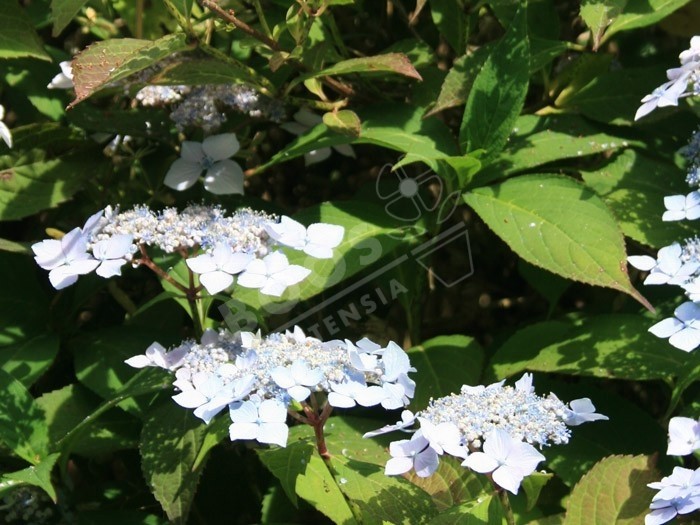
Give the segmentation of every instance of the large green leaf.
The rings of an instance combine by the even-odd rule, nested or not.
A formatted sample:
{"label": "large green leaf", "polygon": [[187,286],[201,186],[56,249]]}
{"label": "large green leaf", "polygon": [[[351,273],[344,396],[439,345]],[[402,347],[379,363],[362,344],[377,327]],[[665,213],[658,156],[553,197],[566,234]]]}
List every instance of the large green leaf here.
{"label": "large green leaf", "polygon": [[505,522],[502,503],[496,498],[489,495],[451,508],[433,518],[426,523],[429,525],[451,525],[459,523],[461,525],[498,525]]}
{"label": "large green leaf", "polygon": [[601,42],[609,40],[616,33],[649,26],[658,22],[678,9],[689,3],[692,0],[629,0],[626,4],[623,11],[608,28]]}
{"label": "large green leaf", "polygon": [[258,451],[261,461],[279,480],[289,499],[296,505],[299,496],[336,523],[351,525],[356,523],[349,506],[327,466],[314,449],[314,446],[303,427],[293,427],[290,433],[290,439],[288,445],[283,449],[276,448]]}
{"label": "large green leaf", "polygon": [[513,129],[513,133],[504,151],[498,158],[475,177],[473,185],[477,185],[535,167],[559,160],[584,157],[590,155],[614,151],[618,149],[642,144],[601,131],[582,119],[572,116],[539,117],[534,115],[526,115],[517,119]]}
{"label": "large green leaf", "polygon": [[30,20],[18,2],[13,0],[3,0],[0,4],[0,59],[28,57],[51,61],[51,57],[45,51],[41,40],[35,31]]}
{"label": "large green leaf", "polygon": [[677,240],[693,236],[696,231],[691,222],[683,221],[662,222],[660,218],[665,210],[664,196],[688,193],[688,188],[684,181],[684,174],[674,165],[668,162],[651,158],[630,149],[614,157],[611,162],[594,171],[582,171],[583,180],[600,196],[613,212],[624,234],[640,243],[657,248],[666,246]]}
{"label": "large green leaf", "polygon": [[51,7],[53,22],[53,28],[52,35],[55,37],[59,35],[68,25],[88,0],[51,0]]}
{"label": "large green leaf", "polygon": [[174,63],[165,67],[149,79],[149,84],[168,85],[189,85],[246,83],[261,86],[267,86],[271,83],[258,72],[233,58],[229,57],[226,61],[213,58],[198,58]]}
{"label": "large green leaf", "polygon": [[468,32],[469,31],[467,17],[463,7],[457,0],[430,0],[430,11],[433,22],[452,47],[455,53],[459,55],[465,51]]}
{"label": "large green leaf", "polygon": [[[89,174],[93,176],[104,171],[110,165],[102,158],[97,156],[95,151],[84,151],[49,159],[45,158],[47,152],[37,149],[19,150],[0,156],[0,220],[16,220],[55,206],[68,199],[83,186],[82,178]],[[24,135],[26,131],[22,130],[19,135]],[[27,126],[27,132],[33,128]]]}
{"label": "large green leaf", "polygon": [[58,352],[59,346],[59,339],[56,334],[44,333],[7,346],[0,347],[0,368],[14,377],[27,387],[31,386],[51,365]]}
{"label": "large green leaf", "polygon": [[653,492],[645,485],[659,478],[649,458],[644,456],[612,456],[601,461],[590,470],[574,488],[568,501],[564,525],[580,525],[622,523],[641,525],[644,521],[644,515],[649,512],[649,505]]}
{"label": "large green leaf", "polygon": [[430,495],[438,510],[442,512],[453,507],[472,502],[485,496],[492,492],[493,487],[485,476],[475,473],[460,464],[462,460],[448,455],[443,455],[440,459],[438,470],[429,477],[421,478],[412,471],[405,477],[410,481]]}
{"label": "large green leaf", "polygon": [[[235,288],[234,299],[256,310],[264,310],[268,313],[287,311],[296,303],[310,298],[368,268],[381,259],[393,254],[398,247],[406,246],[416,239],[414,231],[405,229],[405,224],[393,218],[382,209],[370,203],[355,201],[327,203],[305,209],[293,217],[304,225],[321,222],[339,225],[345,228],[344,240],[334,251],[334,256],[330,259],[315,259],[301,252],[286,250],[290,263],[299,264],[312,270],[311,274],[299,284],[288,288],[280,299],[262,294],[256,289]],[[330,300],[345,304],[343,298],[355,288],[345,288]],[[394,259],[392,265],[400,264],[400,260]]]}
{"label": "large green leaf", "polygon": [[102,41],[92,44],[75,57],[72,63],[73,77],[75,87],[76,99],[71,103],[71,107],[88,97],[106,85],[115,82],[156,64],[165,58],[177,52],[183,51],[189,48],[184,34],[178,33],[165,36],[155,41],[126,38]]}
{"label": "large green leaf", "polygon": [[624,239],[614,218],[605,205],[594,192],[570,178],[545,174],[520,176],[497,185],[477,189],[464,195],[464,199],[494,232],[505,241],[512,250],[530,263],[567,278],[594,285],[612,288],[628,294],[644,304],[649,304],[630,283],[626,268],[626,257]]}
{"label": "large green leaf", "polygon": [[[99,407],[101,399],[78,384],[72,384],[37,398],[36,402],[45,411],[50,441],[57,444],[74,428],[95,412]],[[140,427],[137,420],[118,410],[112,410],[99,417],[99,422],[90,426],[75,439],[71,446],[73,453],[83,456],[92,457],[102,457],[107,454],[115,451],[137,447]]]}
{"label": "large green leaf", "polygon": [[412,375],[417,384],[416,392],[411,405],[416,409],[422,409],[426,407],[430,399],[445,396],[459,391],[462,385],[474,385],[478,384],[483,366],[484,358],[483,348],[473,339],[462,335],[436,337],[408,350],[411,363],[418,371]]}
{"label": "large green leaf", "polygon": [[643,316],[622,314],[611,314],[590,317],[576,322],[548,321],[531,325],[518,331],[495,352],[487,370],[487,379],[491,381],[516,375],[526,370],[619,379],[640,380],[662,379],[668,381],[683,370],[687,357],[686,353],[670,347],[666,341],[650,335],[647,331],[650,320]]}
{"label": "large green leaf", "polygon": [[320,124],[295,140],[285,148],[276,154],[264,165],[257,169],[261,171],[271,166],[322,148],[348,143],[373,144],[405,153],[410,153],[422,159],[438,159],[458,154],[458,149],[449,128],[437,118],[422,119],[422,109],[400,104],[384,104],[380,106],[373,106],[357,112],[362,122],[360,136],[354,139],[348,136],[331,132],[325,125]]}
{"label": "large green leaf", "polygon": [[0,391],[4,392],[0,398],[0,442],[4,443],[13,453],[32,464],[37,466],[49,453],[49,441],[48,430],[43,412],[23,385],[6,372],[0,370]]}
{"label": "large green leaf", "polygon": [[208,425],[195,417],[192,412],[179,406],[171,400],[167,399],[148,413],[143,428],[141,439],[142,468],[145,479],[171,522],[178,524],[187,523],[187,518],[208,453],[213,447],[227,435],[228,429],[225,418],[220,418]]}
{"label": "large green leaf", "polygon": [[468,97],[460,129],[460,145],[467,152],[483,149],[487,152],[485,157],[480,160],[484,163],[494,158],[502,149],[511,133],[513,125],[521,112],[528,89],[530,52],[527,25],[527,10],[524,3],[521,6],[501,40],[496,45],[475,79]]}

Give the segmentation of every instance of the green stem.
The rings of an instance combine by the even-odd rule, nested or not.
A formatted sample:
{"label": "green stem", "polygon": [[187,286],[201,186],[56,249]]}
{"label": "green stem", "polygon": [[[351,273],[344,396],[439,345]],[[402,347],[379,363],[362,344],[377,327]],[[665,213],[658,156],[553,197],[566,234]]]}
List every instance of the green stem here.
{"label": "green stem", "polygon": [[256,13],[261,25],[264,32],[268,37],[272,37],[272,33],[268,24],[265,17],[260,0],[253,0],[253,4],[255,8]]}
{"label": "green stem", "polygon": [[135,38],[140,39],[143,37],[143,27],[144,5],[144,0],[137,0],[136,6],[135,21]]}
{"label": "green stem", "polygon": [[191,311],[195,332],[196,340],[200,340],[203,333],[204,315],[201,306],[201,300],[196,299],[200,288],[195,285],[194,274],[188,265],[189,283],[189,288],[187,294],[188,303]]}
{"label": "green stem", "polygon": [[499,487],[494,484],[494,488],[503,508],[507,524],[510,525],[515,525],[515,520],[512,508],[510,504],[508,495],[505,489]]}

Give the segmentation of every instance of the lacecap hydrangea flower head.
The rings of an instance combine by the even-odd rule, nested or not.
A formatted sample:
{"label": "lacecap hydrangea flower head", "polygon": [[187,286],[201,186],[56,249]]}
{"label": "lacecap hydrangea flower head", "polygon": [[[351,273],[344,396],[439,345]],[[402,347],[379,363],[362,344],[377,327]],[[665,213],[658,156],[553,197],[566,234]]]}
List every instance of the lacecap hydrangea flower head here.
{"label": "lacecap hydrangea flower head", "polygon": [[462,465],[480,473],[489,474],[496,485],[515,494],[525,476],[530,475],[544,458],[535,447],[568,443],[570,435],[569,427],[596,420],[608,420],[606,416],[597,413],[589,398],[574,400],[567,406],[553,394],[543,397],[535,395],[531,374],[525,374],[513,387],[504,385],[503,381],[486,386],[463,386],[460,393],[431,400],[427,408],[414,414],[404,410],[401,421],[364,435],[370,437],[396,430],[406,431],[417,422],[419,427],[410,438],[391,443],[389,450],[391,457],[385,468],[386,475],[401,475],[413,469],[419,477],[428,477],[438,469],[440,456],[447,454],[462,460]]}
{"label": "lacecap hydrangea flower head", "polygon": [[385,348],[365,338],[356,342],[335,340],[326,342],[306,335],[296,326],[292,332],[274,333],[264,337],[249,332],[207,331],[199,342],[189,340],[168,351],[156,342],[144,354],[132,357],[125,362],[136,368],[154,366],[170,370],[174,376],[173,386],[179,391],[172,399],[183,408],[194,410],[194,415],[208,423],[220,412],[227,408],[231,419],[230,440],[256,440],[261,443],[286,446],[288,434],[288,417],[322,428],[333,408],[381,406],[388,410],[405,407],[414,394],[416,384],[407,375],[413,371],[407,353],[392,341]]}
{"label": "lacecap hydrangea flower head", "polygon": [[135,266],[146,266],[167,279],[167,273],[156,266],[148,252],[151,247],[165,253],[178,253],[183,256],[190,271],[197,275],[201,284],[195,292],[205,289],[210,294],[216,294],[232,285],[235,277],[239,286],[258,289],[264,294],[280,296],[286,288],[305,279],[312,271],[301,266],[291,264],[279,247],[283,246],[302,251],[315,258],[330,258],[344,236],[344,227],[319,222],[306,227],[290,218],[284,216],[279,223],[277,217],[248,209],[239,210],[230,215],[218,206],[195,205],[180,211],[172,207],[156,212],[144,205],[122,212],[108,208],[91,216],[83,227],[76,227],[59,239],[48,239],[32,245],[36,262],[49,273],[50,283],[59,290],[76,282],[79,276],[94,272],[105,278],[121,274],[121,267],[128,262]]}

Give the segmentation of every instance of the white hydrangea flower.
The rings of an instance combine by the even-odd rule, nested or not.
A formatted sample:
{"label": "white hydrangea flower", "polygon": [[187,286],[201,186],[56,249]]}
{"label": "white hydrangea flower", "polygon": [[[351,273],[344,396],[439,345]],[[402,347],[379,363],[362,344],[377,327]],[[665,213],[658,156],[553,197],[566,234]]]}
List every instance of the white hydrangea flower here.
{"label": "white hydrangea flower", "polygon": [[84,275],[93,271],[100,265],[100,261],[96,260],[87,251],[87,237],[83,235],[81,228],[77,227],[66,234],[60,240],[50,239],[35,243],[32,247],[37,264],[44,269],[49,271],[49,279],[54,288],[59,290],[75,283],[80,275]]}
{"label": "white hydrangea flower", "polygon": [[670,80],[655,89],[651,94],[647,95],[641,99],[642,104],[638,109],[633,120],[638,120],[649,114],[658,107],[677,106],[679,97],[683,94],[687,86],[688,80],[688,75],[684,75],[674,80]]}
{"label": "white hydrangea flower", "polygon": [[277,385],[286,390],[289,395],[295,400],[300,402],[306,400],[311,394],[311,388],[315,388],[323,379],[323,374],[321,370],[317,368],[311,369],[305,360],[299,360],[294,362],[288,367],[277,367],[270,371],[270,375]]}
{"label": "white hydrangea flower", "polygon": [[[200,343],[188,340],[169,353],[159,345],[151,345],[144,356],[134,356],[126,362],[135,367],[160,366],[174,372],[173,386],[181,391],[172,398],[180,405],[194,410],[195,415],[208,422],[228,404],[234,424],[230,429],[232,439],[256,439],[261,442],[281,444],[286,443],[286,432],[280,425],[284,425],[286,410],[293,399],[303,404],[305,411],[323,403],[328,403],[318,408],[327,416],[332,407],[375,406],[386,397],[384,382],[381,378],[386,368],[379,358],[376,371],[366,372],[354,369],[349,359],[346,344],[338,340],[324,342],[306,335],[296,326],[292,332],[270,334],[266,337],[248,332],[232,333],[225,330],[218,333],[209,330],[204,334]],[[267,400],[274,400],[277,408],[259,409]],[[307,405],[308,396],[316,396],[316,392],[325,392],[327,396],[316,397]],[[364,348],[379,346],[366,340],[359,343]],[[404,407],[408,400],[407,391],[399,385],[392,385],[402,388]],[[401,370],[411,369],[410,365],[402,364]],[[269,416],[272,411],[278,416]]]}
{"label": "white hydrangea flower", "polygon": [[572,400],[569,404],[570,409],[567,409],[564,420],[567,425],[572,426],[577,426],[583,423],[601,420],[609,420],[607,416],[595,412],[595,407],[589,398],[582,398],[580,399]]}
{"label": "white hydrangea flower", "polygon": [[12,148],[13,144],[12,135],[10,130],[7,125],[3,122],[5,115],[5,111],[4,107],[0,104],[0,138],[4,141],[8,148]]}
{"label": "white hydrangea flower", "polygon": [[664,197],[664,204],[667,211],[663,213],[662,220],[665,221],[694,220],[700,218],[700,191],[694,191],[686,195],[677,195]]}
{"label": "white hydrangea flower", "polygon": [[235,134],[227,133],[208,137],[202,143],[191,141],[183,142],[181,148],[181,158],[176,160],[170,168],[164,181],[165,185],[179,191],[185,190],[194,185],[203,171],[205,172],[204,185],[206,190],[218,195],[231,194],[242,194],[244,176],[242,168],[230,158],[238,151],[240,146]]}
{"label": "white hydrangea flower", "polygon": [[658,285],[662,284],[683,285],[690,280],[695,273],[700,269],[700,263],[694,260],[685,260],[683,247],[678,243],[673,243],[672,245],[662,248],[658,251],[656,260],[648,256],[632,256],[628,257],[628,262],[637,269],[650,272],[644,282],[645,285]]}
{"label": "white hydrangea flower", "polygon": [[276,444],[282,447],[286,447],[289,429],[286,424],[287,412],[286,406],[281,402],[275,399],[268,399],[258,403],[251,401],[236,402],[230,406],[230,416],[232,423],[229,428],[230,440],[256,440],[261,443]]}
{"label": "white hydrangea flower", "polygon": [[653,498],[649,508],[653,511],[645,516],[645,525],[659,525],[667,522],[679,515],[689,514],[700,508],[700,469],[692,470],[679,467],[675,467],[671,476],[664,477],[661,481],[648,484],[649,487],[659,491]]}
{"label": "white hydrangea flower", "polygon": [[149,366],[159,367],[169,370],[174,370],[182,365],[185,357],[189,350],[187,346],[178,347],[168,352],[163,346],[154,341],[146,350],[144,355],[138,355],[123,361],[127,364],[135,368],[143,368]]}
{"label": "white hydrangea flower", "polygon": [[539,463],[546,458],[531,445],[514,439],[505,431],[501,429],[494,429],[485,436],[485,441],[483,445],[483,452],[474,452],[467,457],[462,464],[479,473],[491,473],[493,481],[501,487],[516,495],[523,479],[534,471]]}
{"label": "white hydrangea flower", "polygon": [[266,225],[266,230],[271,237],[281,244],[304,252],[313,257],[321,259],[331,258],[334,250],[341,242],[344,235],[344,227],[336,225],[320,223],[312,224],[307,228],[300,223],[288,217],[282,216],[280,223]]}
{"label": "white hydrangea flower", "polygon": [[649,332],[660,338],[669,338],[669,343],[673,346],[684,351],[689,352],[695,349],[700,343],[700,305],[694,302],[688,301],[676,308],[674,312],[674,317],[667,318],[649,328]]}
{"label": "white hydrangea flower", "polygon": [[669,422],[668,428],[669,442],[667,451],[667,455],[683,456],[691,454],[700,448],[700,419],[696,419],[684,417],[672,417]]}
{"label": "white hydrangea flower", "polygon": [[[322,117],[319,116],[304,108],[302,108],[295,113],[293,117],[295,121],[282,124],[281,128],[297,136],[302,135],[317,125],[322,123]],[[307,166],[321,162],[329,158],[331,154],[331,148],[319,148],[303,155]],[[334,145],[332,149],[345,156],[355,158],[356,156],[352,147],[348,144]]]}
{"label": "white hydrangea flower", "polygon": [[48,89],[71,89],[74,87],[71,61],[63,61],[59,63],[61,72],[54,76],[53,78],[47,86]]}
{"label": "white hydrangea flower", "polygon": [[93,255],[100,263],[96,270],[96,274],[104,278],[108,278],[121,275],[121,267],[131,259],[133,243],[133,235],[116,235],[111,238],[99,241],[93,245],[92,250]]}
{"label": "white hydrangea flower", "polygon": [[436,471],[439,465],[438,453],[431,447],[429,442],[419,431],[412,435],[411,440],[402,440],[390,443],[389,451],[391,456],[385,467],[385,475],[401,475],[413,469],[419,477],[429,477]]}
{"label": "white hydrangea flower", "polygon": [[213,295],[227,288],[233,284],[233,276],[243,271],[245,268],[255,257],[251,254],[240,252],[234,252],[228,244],[218,243],[210,253],[205,253],[193,258],[187,259],[186,263],[191,270],[199,275],[200,282],[206,288],[207,292]]}
{"label": "white hydrangea flower", "polygon": [[[564,444],[569,441],[570,433],[567,425],[608,418],[596,412],[588,398],[572,401],[572,409],[568,409],[554,394],[544,397],[537,396],[532,385],[532,374],[525,374],[513,387],[505,386],[503,381],[486,386],[481,385],[475,387],[464,385],[459,393],[431,400],[427,408],[415,414],[404,410],[402,421],[365,434],[366,438],[396,430],[405,430],[417,420],[420,424],[420,436],[437,455],[447,454],[466,460],[463,464],[479,472],[492,472],[501,468],[494,479],[501,487],[516,493],[524,476],[529,475],[543,458],[532,445]],[[405,459],[393,460],[390,471],[400,473],[406,472],[408,452],[417,453],[426,450],[404,441],[401,447],[409,447],[397,456]],[[468,456],[469,450],[476,451]]]}
{"label": "white hydrangea flower", "polygon": [[264,257],[262,260],[258,259],[253,260],[247,265],[245,270],[238,278],[238,284],[243,287],[260,289],[260,293],[280,297],[287,287],[298,283],[307,277],[312,271],[299,265],[290,265],[286,256],[280,252],[273,252]]}

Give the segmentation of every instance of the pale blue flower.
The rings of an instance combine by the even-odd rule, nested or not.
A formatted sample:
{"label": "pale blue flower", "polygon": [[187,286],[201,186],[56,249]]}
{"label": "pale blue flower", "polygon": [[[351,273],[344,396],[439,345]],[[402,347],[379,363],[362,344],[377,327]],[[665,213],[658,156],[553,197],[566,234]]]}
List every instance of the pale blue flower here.
{"label": "pale blue flower", "polygon": [[210,253],[205,253],[195,257],[187,259],[186,263],[191,270],[199,275],[200,282],[206,289],[209,294],[215,294],[229,287],[233,282],[234,278],[233,276],[243,271],[245,268],[255,257],[251,254],[240,252],[234,252],[229,244],[218,243]]}
{"label": "pale blue flower", "polygon": [[483,452],[474,452],[467,457],[462,464],[479,473],[491,473],[493,481],[498,485],[516,495],[523,479],[534,471],[538,463],[546,459],[532,445],[514,439],[505,431],[501,429],[494,429],[487,434],[482,448]]}
{"label": "pale blue flower", "polygon": [[332,258],[334,249],[341,243],[344,235],[344,228],[338,225],[319,223],[312,224],[307,228],[300,223],[284,215],[279,222],[266,225],[266,230],[270,237],[281,244],[303,252],[313,257],[321,259]]}
{"label": "pale blue flower", "polygon": [[251,401],[238,402],[230,405],[230,416],[233,423],[229,427],[230,440],[249,439],[255,439],[261,443],[274,444],[285,447],[287,443],[289,429],[286,424],[287,410],[283,403],[275,399],[269,399],[258,403]]}
{"label": "pale blue flower", "polygon": [[133,235],[116,235],[107,239],[96,242],[92,248],[92,252],[95,258],[100,261],[100,265],[96,268],[96,274],[104,278],[108,278],[121,275],[121,267],[131,258],[133,243]]}
{"label": "pale blue flower", "polygon": [[32,245],[32,249],[35,255],[35,260],[39,266],[46,270],[50,270],[48,279],[57,291],[73,284],[77,281],[79,275],[84,275],[93,271],[101,264],[87,252],[87,238],[82,232],[81,228],[77,227],[66,234],[60,240],[48,239]]}
{"label": "pale blue flower", "polygon": [[570,407],[565,414],[564,421],[568,426],[577,426],[583,423],[600,420],[606,420],[610,419],[606,416],[595,412],[595,407],[589,398],[583,398],[579,399],[573,400],[569,403]]}
{"label": "pale blue flower", "polygon": [[323,379],[323,373],[319,368],[311,369],[305,360],[297,360],[289,367],[276,367],[270,373],[271,377],[278,386],[286,390],[289,395],[297,401],[301,402],[307,399],[311,395],[311,391],[309,387],[316,387]]}
{"label": "pale blue flower", "polygon": [[668,428],[669,442],[667,451],[667,455],[683,456],[691,454],[700,448],[700,419],[696,419],[684,417],[672,417],[669,422]]}
{"label": "pale blue flower", "polygon": [[689,352],[700,345],[700,305],[690,301],[682,304],[674,310],[674,317],[667,318],[649,328],[649,332],[660,338],[669,338],[669,343],[673,346],[684,351]]}
{"label": "pale blue flower", "polygon": [[429,477],[436,471],[439,465],[439,460],[437,452],[431,447],[429,442],[419,431],[414,434],[410,440],[402,440],[390,443],[389,452],[392,457],[387,463],[385,467],[385,475],[401,475],[413,469],[419,477]]}

